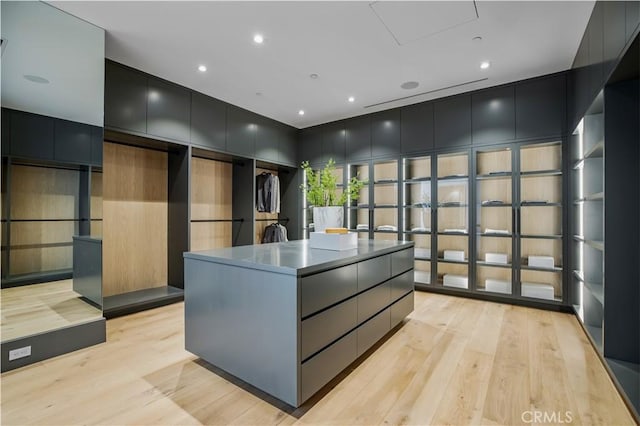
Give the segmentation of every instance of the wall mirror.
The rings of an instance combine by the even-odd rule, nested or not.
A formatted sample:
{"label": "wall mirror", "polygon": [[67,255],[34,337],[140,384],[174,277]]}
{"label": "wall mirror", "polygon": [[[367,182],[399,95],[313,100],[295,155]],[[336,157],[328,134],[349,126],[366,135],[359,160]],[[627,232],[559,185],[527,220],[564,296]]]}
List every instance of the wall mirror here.
{"label": "wall mirror", "polygon": [[[86,129],[99,139],[92,149],[101,151],[104,108],[104,30],[41,2],[2,1],[1,5],[2,57],[2,210],[1,235],[2,241],[0,307],[2,312],[0,333],[3,344],[10,341],[88,322],[102,318],[101,269],[102,161],[60,160],[58,149],[66,138],[78,137],[78,143],[85,143],[84,134],[66,131],[64,127]],[[55,155],[49,158],[38,150],[48,144],[55,147]],[[43,136],[40,141],[36,134],[47,134],[45,126],[53,126],[54,142]],[[36,155],[25,154],[28,144]]]}

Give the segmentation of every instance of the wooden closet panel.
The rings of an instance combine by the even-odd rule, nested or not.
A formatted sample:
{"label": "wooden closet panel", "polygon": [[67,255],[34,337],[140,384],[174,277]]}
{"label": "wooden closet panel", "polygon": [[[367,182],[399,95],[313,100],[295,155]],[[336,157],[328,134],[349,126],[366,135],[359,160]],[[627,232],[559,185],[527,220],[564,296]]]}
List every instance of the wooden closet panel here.
{"label": "wooden closet panel", "polygon": [[[254,241],[255,244],[261,244],[265,229],[271,224],[278,221],[278,214],[276,213],[261,212],[255,211],[255,225],[254,230],[255,234]],[[256,176],[257,176],[264,172],[274,174],[272,175],[278,176],[278,172],[273,170],[266,169],[260,168],[256,168]],[[282,224],[286,226],[286,222]],[[255,193],[253,196],[255,197]]]}
{"label": "wooden closet panel", "polygon": [[193,251],[230,247],[232,246],[232,223],[228,222],[217,222],[213,223],[209,222],[193,222],[191,225],[191,239],[190,250]]}
{"label": "wooden closet panel", "polygon": [[19,219],[77,219],[79,191],[79,172],[75,170],[60,169],[30,166],[14,165],[11,170],[11,211],[10,216],[12,220]]}
{"label": "wooden closet panel", "polygon": [[91,177],[91,193],[90,202],[91,216],[90,233],[92,237],[102,237],[103,201],[103,172],[92,172]]}
{"label": "wooden closet panel", "polygon": [[191,167],[191,220],[226,219],[232,219],[232,164],[225,162],[193,157]]}
{"label": "wooden closet panel", "polygon": [[167,285],[167,240],[168,218],[168,153],[110,143],[104,143],[103,178],[103,295],[107,296]]}
{"label": "wooden closet panel", "polygon": [[13,275],[68,269],[72,268],[72,236],[78,233],[78,222],[17,222],[11,223],[11,243],[10,270]]}

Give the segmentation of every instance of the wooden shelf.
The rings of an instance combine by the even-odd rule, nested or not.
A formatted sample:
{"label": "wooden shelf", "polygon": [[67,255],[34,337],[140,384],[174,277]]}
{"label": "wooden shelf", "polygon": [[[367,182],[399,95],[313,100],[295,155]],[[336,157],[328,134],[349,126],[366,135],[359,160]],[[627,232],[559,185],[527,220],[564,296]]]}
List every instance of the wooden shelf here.
{"label": "wooden shelf", "polygon": [[549,170],[531,171],[521,172],[520,176],[524,178],[529,177],[554,176],[561,176],[562,174],[562,170],[556,169],[552,169],[554,170]]}
{"label": "wooden shelf", "polygon": [[497,263],[482,261],[476,261],[476,264],[480,266],[492,267],[496,267],[501,268],[510,269],[512,268],[512,264],[507,264]]}
{"label": "wooden shelf", "polygon": [[497,179],[511,178],[513,176],[512,172],[497,172],[495,173],[485,174],[476,176],[476,180],[480,180]]}
{"label": "wooden shelf", "polygon": [[521,266],[522,271],[523,270],[527,270],[545,272],[562,272],[563,268],[561,266],[557,267],[549,268],[533,267],[523,264]]}
{"label": "wooden shelf", "polygon": [[468,260],[461,261],[455,260],[446,259],[438,257],[437,259],[438,263],[443,263],[460,264],[464,264],[464,265],[468,264]]}

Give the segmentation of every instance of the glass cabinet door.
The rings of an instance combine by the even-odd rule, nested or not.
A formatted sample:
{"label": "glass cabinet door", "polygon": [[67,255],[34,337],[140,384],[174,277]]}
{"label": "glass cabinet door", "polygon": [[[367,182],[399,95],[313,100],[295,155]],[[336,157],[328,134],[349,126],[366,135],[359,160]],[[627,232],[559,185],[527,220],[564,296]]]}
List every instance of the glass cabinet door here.
{"label": "glass cabinet door", "polygon": [[358,238],[364,238],[368,239],[371,226],[369,222],[370,214],[370,199],[369,201],[370,188],[369,163],[350,164],[348,168],[347,182],[352,177],[356,177],[368,183],[360,189],[358,200],[350,199],[348,203],[348,227],[350,231],[358,232]]}
{"label": "glass cabinet door", "polygon": [[[304,192],[303,193],[302,203],[303,215],[302,226],[303,230],[302,235],[303,239],[309,239],[309,232],[314,231],[313,210],[313,206],[308,201]],[[337,184],[336,197],[338,198],[342,195],[344,188],[344,171],[345,167],[341,165],[336,165],[333,174],[336,180]],[[306,186],[306,176],[303,172],[303,182]],[[345,227],[347,226],[346,220],[343,222]]]}
{"label": "glass cabinet door", "polygon": [[469,289],[469,281],[468,268],[469,250],[469,156],[467,152],[445,154],[437,156],[437,273],[437,284],[448,287]]}
{"label": "glass cabinet door", "polygon": [[563,262],[562,221],[563,192],[562,187],[562,147],[560,142],[543,144],[523,145],[520,149],[520,177],[519,181],[520,199],[518,213],[518,225],[520,264],[520,296],[557,301],[562,301],[562,266]]}
{"label": "glass cabinet door", "polygon": [[514,220],[513,195],[512,151],[508,148],[476,151],[476,287],[477,291],[483,291],[507,294],[512,294],[513,267],[513,224]]}
{"label": "glass cabinet door", "polygon": [[426,157],[404,158],[403,163],[403,180],[404,184],[403,201],[403,240],[414,241],[414,254],[415,258],[414,273],[415,283],[419,285],[431,285],[431,224],[432,220],[431,209],[432,192],[431,171],[431,157]]}
{"label": "glass cabinet door", "polygon": [[395,160],[388,161],[376,162],[373,165],[373,227],[374,239],[398,240],[398,197],[399,193],[398,188],[398,162]]}

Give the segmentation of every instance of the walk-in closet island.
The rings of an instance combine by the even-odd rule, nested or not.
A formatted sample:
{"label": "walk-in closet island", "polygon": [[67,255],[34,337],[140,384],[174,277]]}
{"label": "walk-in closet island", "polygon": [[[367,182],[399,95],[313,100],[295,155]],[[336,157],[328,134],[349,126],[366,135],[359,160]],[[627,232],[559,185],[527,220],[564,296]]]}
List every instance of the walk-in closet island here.
{"label": "walk-in closet island", "polygon": [[308,239],[288,242],[237,247],[185,253],[185,345],[187,350],[225,371],[293,406],[299,406],[370,348],[413,311],[414,299],[413,261],[414,257],[413,242],[377,240],[359,240],[357,249],[337,251],[310,248]]}

